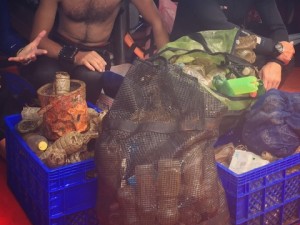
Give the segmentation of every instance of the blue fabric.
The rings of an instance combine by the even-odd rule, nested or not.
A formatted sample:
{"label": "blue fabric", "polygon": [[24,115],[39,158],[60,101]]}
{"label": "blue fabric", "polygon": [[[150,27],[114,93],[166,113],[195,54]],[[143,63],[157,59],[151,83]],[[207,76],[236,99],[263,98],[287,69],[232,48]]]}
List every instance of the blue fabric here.
{"label": "blue fabric", "polygon": [[12,27],[10,20],[9,8],[8,4],[8,0],[3,0],[5,1],[1,1],[0,14],[0,51],[4,53],[8,56],[10,56],[15,55],[18,50],[26,45],[26,40],[19,35]]}
{"label": "blue fabric", "polygon": [[242,135],[243,141],[246,144],[250,151],[260,155],[263,151],[267,151],[278,157],[285,157],[292,154],[300,144],[300,93],[290,93],[272,89],[258,99],[249,112],[247,113]]}
{"label": "blue fabric", "polygon": [[103,86],[104,93],[110,97],[115,98],[116,95],[122,82],[123,82],[124,77],[118,74],[111,71],[105,71],[102,76]]}

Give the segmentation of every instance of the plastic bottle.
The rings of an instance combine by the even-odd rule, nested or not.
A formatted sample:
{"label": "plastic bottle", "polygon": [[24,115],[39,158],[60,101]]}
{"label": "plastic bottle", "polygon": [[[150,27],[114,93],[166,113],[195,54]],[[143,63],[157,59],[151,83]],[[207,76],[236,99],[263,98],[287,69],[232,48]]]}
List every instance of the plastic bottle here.
{"label": "plastic bottle", "polygon": [[28,133],[23,136],[23,138],[31,149],[39,156],[40,155],[48,148],[48,140],[43,136],[37,133]]}
{"label": "plastic bottle", "polygon": [[70,92],[70,76],[67,72],[59,71],[60,72],[56,72],[56,79],[54,83],[54,85],[55,91],[57,95],[61,95],[66,94]]}
{"label": "plastic bottle", "polygon": [[225,80],[217,76],[213,79],[213,84],[216,89],[223,94],[233,97],[242,95],[247,94],[253,93],[258,91],[259,82],[255,76],[249,76],[238,78]]}

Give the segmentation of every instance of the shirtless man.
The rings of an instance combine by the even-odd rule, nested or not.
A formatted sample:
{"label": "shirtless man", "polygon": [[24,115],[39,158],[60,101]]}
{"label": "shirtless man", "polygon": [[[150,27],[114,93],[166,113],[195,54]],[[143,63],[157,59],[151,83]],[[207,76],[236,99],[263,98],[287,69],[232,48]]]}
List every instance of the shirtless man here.
{"label": "shirtless man", "polygon": [[[46,49],[48,52],[47,56],[41,57],[31,66],[27,67],[23,74],[38,88],[46,83],[53,82],[55,72],[60,70],[68,72],[72,79],[77,79],[85,81],[87,86],[87,101],[95,102],[102,88],[103,88],[105,93],[113,97],[116,93],[122,79],[114,75],[114,87],[107,88],[104,81],[110,80],[104,78],[106,73],[103,72],[110,69],[110,60],[108,55],[109,43],[109,39],[123,0],[41,0],[36,13],[31,38],[35,37],[40,30],[46,30],[49,35],[44,38],[40,44],[40,48]],[[167,30],[164,29],[163,24],[153,0],[131,0],[143,17],[152,27],[156,46],[160,48],[169,41]],[[56,25],[56,13],[58,13],[58,22]]]}

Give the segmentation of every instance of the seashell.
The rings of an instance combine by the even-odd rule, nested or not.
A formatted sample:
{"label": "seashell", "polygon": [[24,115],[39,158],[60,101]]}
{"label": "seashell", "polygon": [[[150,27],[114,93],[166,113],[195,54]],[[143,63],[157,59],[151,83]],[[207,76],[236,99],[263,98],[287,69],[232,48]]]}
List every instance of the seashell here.
{"label": "seashell", "polygon": [[16,127],[19,132],[23,134],[26,133],[34,131],[41,125],[42,121],[43,120],[21,120],[17,125]]}

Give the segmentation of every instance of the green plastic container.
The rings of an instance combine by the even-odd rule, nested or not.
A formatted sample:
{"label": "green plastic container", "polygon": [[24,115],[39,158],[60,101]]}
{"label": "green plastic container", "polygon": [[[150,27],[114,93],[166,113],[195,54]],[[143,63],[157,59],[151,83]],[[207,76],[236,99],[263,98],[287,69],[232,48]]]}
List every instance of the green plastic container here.
{"label": "green plastic container", "polygon": [[231,79],[225,79],[218,76],[216,76],[213,80],[213,84],[214,86],[219,92],[228,96],[235,97],[243,95],[252,93],[256,93],[258,91],[259,83],[258,79],[254,76],[248,76],[239,78]]}

